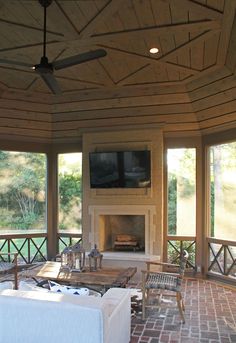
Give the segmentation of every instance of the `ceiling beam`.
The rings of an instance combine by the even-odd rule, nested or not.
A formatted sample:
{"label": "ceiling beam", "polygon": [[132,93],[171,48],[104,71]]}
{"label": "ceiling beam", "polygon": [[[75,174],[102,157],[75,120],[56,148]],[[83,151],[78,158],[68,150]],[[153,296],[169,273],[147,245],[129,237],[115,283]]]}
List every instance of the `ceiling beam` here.
{"label": "ceiling beam", "polygon": [[[20,50],[22,52],[30,50],[31,51],[35,48],[37,48],[37,51],[39,46],[43,46],[43,43],[41,42],[39,43],[30,44],[15,46],[16,47],[4,48],[0,49],[0,53],[10,52],[13,51]],[[58,43],[58,41],[54,41],[56,40],[49,42],[47,42],[47,46],[48,45],[51,43]],[[9,55],[4,55],[7,56],[11,56]]]}
{"label": "ceiling beam", "polygon": [[[43,28],[35,27],[36,26],[26,25],[24,24],[11,21],[0,18],[0,30],[5,30],[3,29],[9,28],[9,30],[12,30],[12,27],[16,26],[17,30],[22,31],[22,33],[26,33],[28,31],[35,32],[39,32],[41,38],[42,38],[43,30]],[[60,39],[60,37],[64,37],[64,34],[62,33],[49,30],[47,30],[47,36],[51,39],[55,38]]]}
{"label": "ceiling beam", "polygon": [[[211,83],[212,79],[212,75],[213,77],[216,73],[220,73],[222,70],[222,66],[220,66],[216,64],[217,65],[213,65],[206,68],[205,70],[201,71],[200,76],[201,76],[200,79],[198,74],[198,78],[196,75],[194,75],[189,78],[186,83],[187,87],[191,87],[190,86],[193,82],[195,85],[201,84],[201,83],[204,78],[205,82],[204,85],[207,84]],[[185,83],[184,81],[183,83]]]}
{"label": "ceiling beam", "polygon": [[78,79],[80,78],[76,79],[69,77],[60,76],[56,75],[56,79],[61,80],[77,82],[79,84],[90,86],[92,85],[97,87],[101,87],[105,85],[103,84],[98,82],[86,80]]}
{"label": "ceiling beam", "polygon": [[221,30],[211,30],[206,32],[205,32],[194,38],[176,48],[167,53],[158,59],[158,61],[166,61],[171,57],[178,55],[179,51],[187,48],[191,48],[201,42],[205,41],[215,34]]}
{"label": "ceiling beam", "polygon": [[103,42],[112,41],[119,39],[138,39],[142,38],[144,39],[148,37],[148,35],[152,35],[163,36],[171,34],[186,32],[193,32],[210,30],[215,29],[220,29],[221,26],[220,21],[212,20],[202,20],[204,21],[199,21],[187,23],[179,23],[170,25],[166,25],[150,27],[140,28],[122,31],[116,32],[98,34],[92,36],[89,40],[95,44],[99,44],[99,42]]}
{"label": "ceiling beam", "polygon": [[[57,27],[63,27],[63,30],[65,39],[69,39],[71,38],[75,39],[79,37],[79,33],[77,29],[73,23],[67,15],[63,8],[58,1],[59,0],[54,0],[50,7],[49,8],[48,12],[51,13],[56,13],[55,18],[55,24],[57,24]],[[58,8],[59,10],[56,9]]]}
{"label": "ceiling beam", "polygon": [[148,63],[147,63],[143,65],[134,71],[132,71],[132,72],[128,74],[117,82],[116,84],[120,86],[125,85],[126,85],[128,80],[133,77],[133,75],[137,74],[138,73],[144,69],[145,69],[149,66],[151,65]]}
{"label": "ceiling beam", "polygon": [[234,20],[236,21],[235,16],[236,5],[236,1],[232,2],[226,1],[225,4],[224,10],[224,14],[222,20],[222,31],[220,37],[217,61],[218,64],[224,64],[226,59],[227,52],[229,45],[230,36],[231,34],[231,39],[233,39],[235,31],[233,29],[232,31]]}
{"label": "ceiling beam", "polygon": [[124,1],[125,0],[110,0],[98,13],[95,17],[91,19],[85,27],[81,30],[80,35],[83,38],[91,36],[96,29],[98,25],[102,22],[103,22],[119,9]]}
{"label": "ceiling beam", "polygon": [[204,4],[198,2],[194,0],[161,0],[164,2],[168,3],[177,7],[185,8],[186,9],[191,10],[205,16],[209,17],[213,19],[221,19],[223,13],[215,9]]}
{"label": "ceiling beam", "polygon": [[[145,39],[150,35],[155,35],[159,36],[171,34],[181,32],[193,32],[207,30],[220,29],[220,21],[211,21],[207,20],[205,21],[201,21],[189,23],[175,24],[171,25],[167,25],[130,30],[117,32],[106,34],[95,35],[89,38],[76,39],[68,40],[64,40],[60,38],[60,41],[52,41],[47,42],[47,46],[58,46],[70,48],[73,47],[90,47],[96,45],[105,44],[109,42],[115,42],[121,39],[134,39],[141,38]],[[20,46],[2,49],[1,51],[7,52],[8,51],[32,49],[34,46],[33,44],[28,46]]]}
{"label": "ceiling beam", "polygon": [[236,18],[235,18],[231,34],[231,37],[228,50],[227,49],[227,54],[226,65],[230,70],[233,73],[235,73],[236,69]]}
{"label": "ceiling beam", "polygon": [[163,66],[163,65],[172,70],[177,71],[187,72],[193,75],[198,73],[200,72],[196,70],[186,66],[177,65],[169,63],[164,61],[160,61],[160,59],[151,58],[151,57],[138,54],[134,52],[129,51],[108,46],[101,46],[104,48],[108,50],[112,50],[118,52],[116,53],[121,53],[136,57],[140,59],[140,61],[149,61],[150,63],[157,64]]}

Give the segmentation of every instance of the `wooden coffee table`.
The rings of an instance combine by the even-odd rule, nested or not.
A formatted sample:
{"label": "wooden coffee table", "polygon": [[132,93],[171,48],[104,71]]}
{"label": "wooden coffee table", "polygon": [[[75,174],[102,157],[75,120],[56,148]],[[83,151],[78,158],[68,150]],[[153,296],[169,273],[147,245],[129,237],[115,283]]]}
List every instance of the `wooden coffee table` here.
{"label": "wooden coffee table", "polygon": [[81,285],[94,287],[98,286],[104,291],[112,287],[125,287],[129,281],[137,271],[137,267],[121,268],[103,268],[96,271],[90,272],[88,269],[83,272],[71,272],[67,270],[61,268],[61,262],[53,262],[47,261],[45,264],[41,265],[34,269],[28,270],[26,276],[36,279],[38,282],[40,279],[47,280],[52,280],[64,284],[76,285],[77,286]]}

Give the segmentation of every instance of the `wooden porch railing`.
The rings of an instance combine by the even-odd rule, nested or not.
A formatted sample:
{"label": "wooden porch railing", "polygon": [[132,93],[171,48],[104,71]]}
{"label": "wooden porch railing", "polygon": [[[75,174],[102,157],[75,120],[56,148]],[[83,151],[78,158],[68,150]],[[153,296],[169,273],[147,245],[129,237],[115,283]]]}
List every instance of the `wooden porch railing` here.
{"label": "wooden porch railing", "polygon": [[[21,263],[30,264],[37,261],[42,261],[46,260],[47,250],[47,233],[22,233],[18,234],[4,234],[0,235],[0,253],[11,253],[18,252],[18,259]],[[0,254],[0,259],[3,260],[3,256]]]}
{"label": "wooden porch railing", "polygon": [[[1,255],[1,253],[18,253],[18,259],[20,263],[27,264],[31,264],[35,262],[43,261],[47,261],[47,233],[22,233],[18,234],[4,234],[0,235],[0,260],[4,261],[10,258],[9,256]],[[58,244],[59,252],[63,250],[67,246],[72,244],[82,239],[82,234],[70,233],[58,233],[57,240]]]}
{"label": "wooden porch railing", "polygon": [[82,240],[82,234],[72,233],[66,233],[59,232],[58,235],[58,249],[59,253],[66,247],[71,245],[79,241],[80,243]]}
{"label": "wooden porch railing", "polygon": [[167,236],[167,258],[168,262],[173,263],[179,263],[179,260],[183,250],[187,250],[189,254],[189,258],[187,264],[187,268],[191,269],[196,270],[196,237],[194,236]]}
{"label": "wooden porch railing", "polygon": [[236,241],[231,241],[212,238],[207,238],[208,250],[208,263],[207,274],[211,276],[216,276],[224,279],[225,280],[236,282]]}

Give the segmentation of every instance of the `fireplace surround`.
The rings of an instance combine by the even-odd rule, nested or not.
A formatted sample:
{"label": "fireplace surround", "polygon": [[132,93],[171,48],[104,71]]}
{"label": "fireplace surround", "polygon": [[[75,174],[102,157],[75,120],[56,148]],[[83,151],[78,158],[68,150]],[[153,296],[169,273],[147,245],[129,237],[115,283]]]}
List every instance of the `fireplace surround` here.
{"label": "fireplace surround", "polygon": [[[139,238],[142,249],[147,255],[153,255],[153,243],[155,243],[155,234],[156,228],[155,224],[156,207],[152,205],[91,205],[89,208],[90,223],[89,242],[92,246],[97,245],[101,251],[110,251],[114,246],[114,241],[117,234],[136,234]],[[115,231],[115,225],[119,227]],[[116,223],[120,221],[120,226]],[[129,223],[124,225],[124,222]]]}

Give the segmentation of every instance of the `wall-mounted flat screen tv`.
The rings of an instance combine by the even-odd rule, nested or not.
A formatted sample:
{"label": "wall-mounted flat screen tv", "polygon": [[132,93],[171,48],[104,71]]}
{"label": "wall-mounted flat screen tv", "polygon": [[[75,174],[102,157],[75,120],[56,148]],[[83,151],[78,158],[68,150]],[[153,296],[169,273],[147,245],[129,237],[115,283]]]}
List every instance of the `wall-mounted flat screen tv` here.
{"label": "wall-mounted flat screen tv", "polygon": [[151,186],[151,157],[150,151],[146,150],[141,151],[127,151],[105,152],[92,152],[89,154],[90,172],[90,184],[91,188],[147,188]]}

